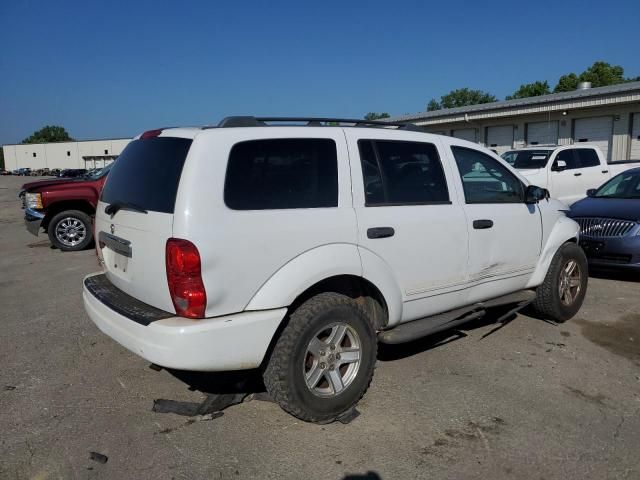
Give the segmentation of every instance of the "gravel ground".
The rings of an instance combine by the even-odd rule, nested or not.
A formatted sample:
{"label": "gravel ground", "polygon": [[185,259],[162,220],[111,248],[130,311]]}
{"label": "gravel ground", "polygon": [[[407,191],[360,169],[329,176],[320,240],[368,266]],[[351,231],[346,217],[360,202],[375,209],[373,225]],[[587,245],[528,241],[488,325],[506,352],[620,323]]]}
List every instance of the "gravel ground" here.
{"label": "gravel ground", "polygon": [[[99,268],[93,251],[66,253],[51,249],[46,236],[35,237],[26,232],[16,195],[25,178],[0,177],[0,320],[4,331],[0,338],[0,478],[105,478],[305,478],[309,479],[488,478],[579,479],[640,478],[640,277],[619,276],[591,278],[585,305],[576,318],[558,326],[521,315],[491,336],[481,338],[494,327],[488,321],[472,324],[458,335],[448,334],[402,346],[382,348],[372,386],[358,407],[361,415],[349,424],[313,425],[300,422],[269,401],[255,400],[231,407],[216,419],[154,413],[151,409],[155,398],[202,401],[203,391],[232,392],[231,383],[246,376],[222,375],[183,375],[151,370],[147,363],[99,332],[83,311],[80,291],[83,276]],[[92,451],[108,456],[106,464],[89,458]]]}

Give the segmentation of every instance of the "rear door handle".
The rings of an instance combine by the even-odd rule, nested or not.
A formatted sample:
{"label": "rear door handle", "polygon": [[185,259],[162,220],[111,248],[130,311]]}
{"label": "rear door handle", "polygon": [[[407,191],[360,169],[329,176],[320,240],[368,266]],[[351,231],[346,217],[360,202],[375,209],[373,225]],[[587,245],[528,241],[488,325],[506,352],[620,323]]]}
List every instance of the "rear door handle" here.
{"label": "rear door handle", "polygon": [[395,232],[394,228],[390,227],[374,227],[367,230],[367,236],[369,239],[373,239],[386,238],[394,236]]}
{"label": "rear door handle", "polygon": [[605,174],[609,172],[608,170],[602,170],[601,173]]}
{"label": "rear door handle", "polygon": [[483,219],[479,220],[474,220],[473,223],[473,228],[476,229],[485,229],[492,228],[493,224],[493,221],[488,219]]}
{"label": "rear door handle", "polygon": [[574,173],[574,176],[578,177],[576,176],[580,176],[583,174],[581,173],[577,172],[579,173]]}

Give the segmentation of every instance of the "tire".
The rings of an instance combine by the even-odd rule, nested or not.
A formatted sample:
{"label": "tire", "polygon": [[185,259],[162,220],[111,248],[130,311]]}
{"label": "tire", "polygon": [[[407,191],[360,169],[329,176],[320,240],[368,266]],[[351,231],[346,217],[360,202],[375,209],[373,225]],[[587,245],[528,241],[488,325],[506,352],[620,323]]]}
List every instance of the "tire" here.
{"label": "tire", "polygon": [[[550,319],[558,323],[562,323],[573,317],[580,309],[586,294],[588,278],[588,265],[586,257],[582,249],[574,243],[566,243],[558,250],[553,258],[543,283],[536,290],[537,295],[532,305],[533,312],[543,318]],[[568,295],[566,287],[568,280],[572,280]],[[574,275],[566,279],[566,273],[570,269]],[[572,288],[571,284],[575,284]]]}
{"label": "tire", "polygon": [[63,251],[80,251],[90,246],[93,240],[93,230],[91,217],[82,211],[74,210],[68,210],[57,214],[49,221],[47,231],[50,241],[54,246]]}
{"label": "tire", "polygon": [[[335,293],[321,293],[309,299],[292,312],[288,322],[276,343],[263,374],[264,383],[270,395],[285,411],[302,420],[315,423],[330,423],[355,406],[365,393],[372,379],[377,353],[377,338],[374,327],[362,307],[349,297]],[[340,338],[342,332],[342,341],[334,343],[332,339]],[[359,349],[359,356],[353,352]],[[345,362],[348,355],[350,362]],[[354,360],[357,355],[360,361]],[[335,350],[330,347],[333,343]]]}

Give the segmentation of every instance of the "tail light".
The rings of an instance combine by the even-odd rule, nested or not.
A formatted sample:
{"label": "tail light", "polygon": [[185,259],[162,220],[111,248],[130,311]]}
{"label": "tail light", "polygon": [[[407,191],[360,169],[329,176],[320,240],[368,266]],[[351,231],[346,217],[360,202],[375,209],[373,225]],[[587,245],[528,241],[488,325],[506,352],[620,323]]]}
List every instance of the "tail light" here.
{"label": "tail light", "polygon": [[193,243],[183,239],[169,238],[166,244],[166,270],[169,289],[177,315],[184,317],[197,319],[204,318],[206,305],[206,293],[201,275],[201,262],[199,252]]}

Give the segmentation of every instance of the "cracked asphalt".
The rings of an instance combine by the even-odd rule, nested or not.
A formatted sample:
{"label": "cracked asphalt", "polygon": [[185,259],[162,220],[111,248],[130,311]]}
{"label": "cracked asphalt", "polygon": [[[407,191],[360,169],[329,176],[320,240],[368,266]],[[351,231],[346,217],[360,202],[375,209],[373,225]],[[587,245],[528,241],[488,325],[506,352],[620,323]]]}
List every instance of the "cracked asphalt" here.
{"label": "cracked asphalt", "polygon": [[187,479],[218,478],[397,479],[401,478],[456,479],[486,478],[497,479],[640,479],[640,277],[601,274],[590,279],[586,302],[576,318],[560,326],[521,316],[483,340],[495,316],[458,331],[406,345],[382,348],[373,383],[358,408],[360,416],[348,424],[313,425],[300,422],[262,398],[230,407],[218,419],[207,416],[190,418],[152,412],[153,401],[159,398],[198,402],[204,399],[204,391],[227,393],[245,390],[260,391],[260,384],[252,381],[238,387],[245,375],[189,375],[151,370],[147,363],[100,333],[84,313],[81,298],[82,276],[99,269],[93,251],[65,253],[50,248],[46,237],[35,237],[26,232],[16,195],[25,178],[0,177],[0,379],[0,479],[118,479],[122,478]]}

